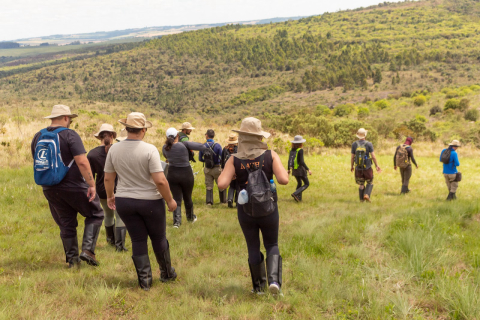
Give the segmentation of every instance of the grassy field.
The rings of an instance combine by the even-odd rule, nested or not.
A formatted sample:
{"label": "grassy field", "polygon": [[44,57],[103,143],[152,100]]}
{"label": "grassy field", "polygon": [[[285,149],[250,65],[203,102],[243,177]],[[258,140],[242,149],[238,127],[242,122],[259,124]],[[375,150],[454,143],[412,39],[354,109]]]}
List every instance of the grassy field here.
{"label": "grassy field", "polygon": [[[31,168],[1,169],[0,179],[3,195],[0,199],[0,309],[0,319],[26,318],[141,319],[161,318],[174,319],[323,319],[480,319],[480,244],[479,231],[480,209],[477,195],[480,183],[475,177],[480,165],[475,157],[464,158],[460,149],[459,154],[464,178],[457,193],[458,201],[451,203],[444,202],[447,192],[437,157],[417,157],[420,169],[414,171],[411,185],[412,193],[400,197],[399,173],[392,169],[392,156],[382,151],[379,160],[384,172],[376,175],[372,204],[362,204],[357,201],[357,188],[349,169],[349,155],[338,151],[307,157],[306,161],[314,173],[302,204],[295,203],[289,195],[296,188],[293,177],[289,186],[279,187],[280,229],[279,247],[284,260],[283,285],[284,297],[277,300],[269,295],[257,297],[250,294],[251,284],[248,268],[246,246],[234,210],[218,204],[211,208],[204,206],[203,176],[200,172],[196,178],[194,193],[195,211],[199,219],[194,225],[186,223],[179,229],[173,229],[171,214],[167,217],[167,235],[170,242],[173,264],[179,276],[175,283],[161,285],[154,255],[150,251],[155,281],[150,293],[138,289],[131,253],[118,254],[106,244],[104,229],[99,238],[96,254],[102,265],[97,268],[84,265],[78,270],[66,269],[58,228],[53,221],[40,188],[34,185]],[[80,237],[84,225],[81,218],[79,224]],[[202,171],[198,163],[193,171]],[[127,248],[132,246],[127,238]]]}

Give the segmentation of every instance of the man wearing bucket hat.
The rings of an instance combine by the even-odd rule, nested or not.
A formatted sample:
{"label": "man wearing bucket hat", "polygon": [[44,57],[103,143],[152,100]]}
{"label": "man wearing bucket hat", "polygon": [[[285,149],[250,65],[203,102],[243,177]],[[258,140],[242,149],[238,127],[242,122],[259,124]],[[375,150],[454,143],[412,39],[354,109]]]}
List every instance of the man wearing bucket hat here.
{"label": "man wearing bucket hat", "polygon": [[303,144],[307,141],[301,136],[297,134],[292,142],[292,148],[289,155],[288,168],[288,174],[292,168],[293,170],[292,175],[296,178],[297,182],[297,186],[296,191],[292,193],[292,197],[298,202],[302,201],[302,194],[309,186],[309,182],[307,172],[311,175],[312,173],[304,161],[304,153],[302,148]]}
{"label": "man wearing bucket hat", "polygon": [[[195,129],[191,124],[190,122],[184,122],[182,125],[178,134],[179,138],[179,142],[188,142],[189,140],[189,136],[194,129]],[[191,161],[195,163],[196,161],[194,157],[194,153],[193,150],[189,150],[189,161]]]}
{"label": "man wearing bucket hat", "polygon": [[[222,170],[221,167],[221,162],[222,148],[219,144],[214,141],[215,133],[213,129],[208,129],[205,135],[207,141],[204,145],[207,149],[199,152],[199,160],[204,163],[204,169],[206,189],[206,205],[213,205],[214,202],[213,197],[213,193],[214,183],[217,182]],[[221,203],[227,203],[226,194],[226,190],[219,189],[219,197]]]}
{"label": "man wearing bucket hat", "polygon": [[[137,112],[132,112],[126,118],[117,121],[125,126],[128,133],[127,139],[112,146],[108,153],[105,166],[105,184],[108,205],[112,210],[116,210],[126,225],[132,242],[132,258],[137,274],[139,286],[148,291],[152,283],[152,274],[148,250],[148,238],[150,238],[155,256],[160,267],[160,281],[165,282],[176,279],[177,275],[171,264],[169,245],[166,235],[166,220],[165,201],[170,212],[176,209],[176,203],[172,197],[168,183],[164,175],[159,153],[156,147],[143,141],[148,128],[152,128],[152,123],[146,120],[144,114]],[[116,191],[114,194],[116,175],[118,174],[118,181]]]}
{"label": "man wearing bucket hat", "polygon": [[461,174],[457,171],[457,167],[460,166],[458,155],[456,151],[461,145],[458,140],[454,140],[450,143],[448,148],[442,150],[440,157],[440,161],[443,162],[443,172],[445,180],[449,193],[446,201],[456,200],[456,192],[458,188],[458,183],[461,179]]}
{"label": "man wearing bucket hat", "polygon": [[95,177],[97,194],[99,195],[101,204],[105,214],[105,227],[107,243],[116,247],[116,251],[119,252],[128,251],[125,247],[126,227],[116,211],[109,208],[107,202],[107,196],[104,183],[104,169],[107,155],[110,148],[117,135],[112,125],[104,123],[106,124],[102,124],[98,132],[94,134],[94,137],[100,140],[101,145],[93,149],[88,153],[87,157],[91,165],[92,173]]}
{"label": "man wearing bucket hat", "polygon": [[[51,119],[51,125],[34,136],[31,146],[32,154],[36,163],[41,151],[36,152],[41,147],[42,141],[54,141],[55,148],[60,150],[60,161],[65,165],[70,165],[60,183],[43,185],[43,192],[48,202],[52,216],[59,227],[67,262],[70,267],[79,265],[80,260],[84,260],[87,264],[95,266],[99,265],[95,255],[95,247],[104,216],[96,190],[95,182],[82,140],[74,130],[68,129],[76,115],[71,113],[70,108],[64,105],[54,105],[51,114],[44,119]],[[77,233],[77,212],[86,218],[82,245],[82,251],[79,256]],[[44,139],[45,133],[54,133],[56,138],[52,140]],[[58,147],[55,139],[58,139]]]}
{"label": "man wearing bucket hat", "polygon": [[[235,134],[230,134],[226,140],[227,146],[223,148],[222,155],[222,162],[221,167],[223,171],[226,163],[232,154],[237,153],[238,145],[238,136]],[[227,198],[228,207],[233,209],[233,203],[237,201],[236,182],[234,178],[229,187]]]}
{"label": "man wearing bucket hat", "polygon": [[367,201],[371,203],[371,195],[373,188],[373,182],[374,176],[372,167],[372,159],[374,163],[377,171],[381,173],[381,169],[378,165],[374,152],[373,144],[366,140],[367,132],[364,128],[360,128],[356,135],[359,140],[354,142],[351,149],[351,172],[355,172],[355,178],[356,182],[359,186],[359,198],[361,202]]}

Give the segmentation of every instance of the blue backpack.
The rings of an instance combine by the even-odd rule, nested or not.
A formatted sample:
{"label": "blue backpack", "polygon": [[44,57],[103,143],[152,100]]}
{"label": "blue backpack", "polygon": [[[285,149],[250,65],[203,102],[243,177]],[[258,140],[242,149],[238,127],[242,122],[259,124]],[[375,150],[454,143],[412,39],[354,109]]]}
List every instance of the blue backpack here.
{"label": "blue backpack", "polygon": [[34,162],[34,178],[37,185],[46,186],[52,186],[61,182],[67,173],[73,163],[73,159],[67,167],[64,163],[61,156],[59,136],[58,133],[69,129],[61,127],[52,131],[45,129],[40,130],[40,135],[37,141],[35,149]]}

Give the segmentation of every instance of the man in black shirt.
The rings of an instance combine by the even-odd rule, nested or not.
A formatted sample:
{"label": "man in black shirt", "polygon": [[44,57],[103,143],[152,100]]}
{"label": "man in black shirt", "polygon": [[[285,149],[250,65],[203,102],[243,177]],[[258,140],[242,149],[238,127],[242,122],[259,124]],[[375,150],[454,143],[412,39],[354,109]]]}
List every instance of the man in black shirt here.
{"label": "man in black shirt", "polygon": [[[60,230],[60,234],[63,244],[67,262],[71,268],[80,263],[80,259],[91,265],[98,266],[99,264],[95,256],[95,247],[104,216],[96,190],[95,182],[91,170],[89,162],[86,156],[86,151],[79,135],[74,130],[65,130],[58,133],[62,161],[67,164],[74,160],[66,175],[60,183],[52,186],[43,186],[43,193],[48,201],[51,213]],[[68,106],[55,105],[51,115],[44,118],[51,119],[51,125],[47,127],[47,131],[53,131],[59,127],[69,128],[76,114],[72,114]],[[77,235],[77,211],[85,217],[85,226],[81,254],[79,255]],[[35,149],[40,135],[39,131],[34,137],[31,144],[32,157],[35,157]]]}
{"label": "man in black shirt", "polygon": [[[351,172],[355,172],[355,178],[356,182],[359,186],[359,198],[361,202],[367,201],[371,203],[371,193],[373,189],[373,169],[371,168],[372,160],[375,164],[377,172],[381,172],[381,168],[377,165],[377,160],[374,153],[373,144],[366,140],[367,130],[361,127],[358,131],[356,136],[360,139],[352,144],[351,153]],[[365,183],[367,183],[366,188]]]}

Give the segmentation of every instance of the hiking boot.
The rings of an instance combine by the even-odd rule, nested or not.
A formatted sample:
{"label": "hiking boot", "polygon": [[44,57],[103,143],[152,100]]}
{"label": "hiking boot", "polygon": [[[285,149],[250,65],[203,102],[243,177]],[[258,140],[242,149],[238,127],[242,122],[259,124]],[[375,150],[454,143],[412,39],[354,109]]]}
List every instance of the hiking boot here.
{"label": "hiking boot", "polygon": [[282,259],[280,255],[271,255],[267,257],[266,262],[267,275],[268,277],[269,290],[271,294],[276,295],[280,293],[281,286],[282,282]]}
{"label": "hiking boot", "polygon": [[365,201],[364,196],[364,189],[359,189],[359,198],[360,202],[364,202]]}
{"label": "hiking boot", "polygon": [[206,193],[206,204],[209,205],[213,205],[213,190],[207,190]]}
{"label": "hiking boot", "polygon": [[300,202],[301,201],[299,197],[296,193],[292,193],[291,195],[294,199],[296,202]]}
{"label": "hiking boot", "polygon": [[264,256],[261,252],[261,262],[258,264],[254,265],[249,262],[249,266],[252,282],[252,284],[253,288],[251,292],[253,293],[260,294],[264,294],[266,287],[267,284],[266,273]]}
{"label": "hiking boot", "polygon": [[81,261],[79,258],[78,243],[77,237],[73,237],[75,238],[62,238],[62,241],[66,257],[66,261],[69,265],[68,268],[72,268],[76,266],[79,266]]}
{"label": "hiking boot", "polygon": [[219,189],[219,195],[220,203],[227,203],[227,192],[226,190],[220,191]]}
{"label": "hiking boot", "polygon": [[365,188],[364,196],[364,200],[368,201],[366,202],[371,202],[371,193],[373,189],[373,184],[367,184],[367,186]]}
{"label": "hiking boot", "polygon": [[452,198],[453,200],[457,200],[456,193],[452,193]]}
{"label": "hiking boot", "polygon": [[409,189],[405,186],[402,186],[401,193],[402,194],[406,194],[407,193],[407,189]]}
{"label": "hiking boot", "polygon": [[132,256],[132,258],[137,274],[138,281],[139,285],[143,290],[148,291],[149,291],[153,281],[152,278],[152,274],[150,262],[148,254],[144,254],[146,255],[136,256]]}
{"label": "hiking boot", "polygon": [[114,246],[115,246],[115,236],[114,231],[115,225],[111,225],[113,226],[105,226],[106,234],[106,241],[109,245]]}
{"label": "hiking boot", "polygon": [[[178,228],[181,224],[182,217],[181,212],[181,206],[179,205],[173,212],[173,225]],[[187,217],[188,219],[188,215],[187,213]]]}
{"label": "hiking boot", "polygon": [[446,200],[449,201],[455,200],[456,198],[455,193],[450,192]]}
{"label": "hiking boot", "polygon": [[115,238],[116,242],[115,243],[116,247],[116,251],[119,252],[127,251],[129,250],[125,247],[125,243],[126,233],[127,232],[126,227],[117,227],[115,230]]}
{"label": "hiking boot", "polygon": [[160,281],[162,282],[166,282],[174,280],[177,278],[177,275],[174,268],[171,266],[171,262],[169,246],[168,239],[167,241],[167,248],[165,251],[161,252],[154,252],[158,263],[160,268]]}
{"label": "hiking boot", "polygon": [[94,266],[98,266],[100,265],[95,256],[95,249],[101,226],[99,225],[89,224],[85,225],[83,238],[82,245],[82,252],[80,255],[80,259],[84,261],[88,264]]}

